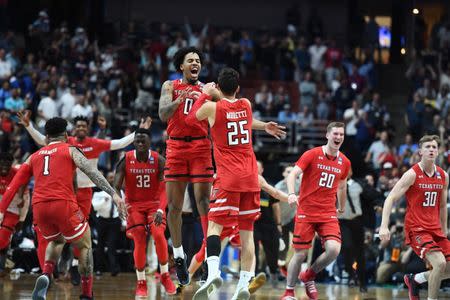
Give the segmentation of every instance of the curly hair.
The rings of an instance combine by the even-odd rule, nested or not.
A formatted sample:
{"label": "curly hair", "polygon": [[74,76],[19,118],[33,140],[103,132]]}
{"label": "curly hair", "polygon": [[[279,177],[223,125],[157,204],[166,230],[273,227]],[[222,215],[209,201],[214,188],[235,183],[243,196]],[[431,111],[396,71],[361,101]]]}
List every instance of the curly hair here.
{"label": "curly hair", "polygon": [[203,63],[203,55],[201,51],[198,48],[194,47],[186,47],[179,49],[175,54],[173,58],[173,64],[175,68],[177,71],[181,71],[181,70],[180,66],[183,64],[185,57],[188,53],[195,53],[199,56],[200,60],[200,63]]}

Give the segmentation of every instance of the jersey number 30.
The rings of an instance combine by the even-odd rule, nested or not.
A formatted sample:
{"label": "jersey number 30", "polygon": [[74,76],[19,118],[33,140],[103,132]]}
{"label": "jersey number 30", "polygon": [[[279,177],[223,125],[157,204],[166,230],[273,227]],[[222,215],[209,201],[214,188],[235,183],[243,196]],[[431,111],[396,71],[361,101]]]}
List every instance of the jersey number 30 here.
{"label": "jersey number 30", "polygon": [[424,207],[435,206],[436,204],[437,196],[437,192],[425,192],[425,202],[424,200],[423,205]]}
{"label": "jersey number 30", "polygon": [[[247,125],[247,120],[241,120],[243,121],[233,122],[228,122],[227,125],[227,129],[232,130],[228,132],[228,145],[232,146],[240,144],[248,144],[249,142],[249,130],[244,128],[244,125]],[[238,135],[240,135],[244,137],[239,138]]]}
{"label": "jersey number 30", "polygon": [[335,174],[331,174],[324,172],[322,172],[321,175],[319,182],[319,186],[323,187],[332,188],[335,178]]}

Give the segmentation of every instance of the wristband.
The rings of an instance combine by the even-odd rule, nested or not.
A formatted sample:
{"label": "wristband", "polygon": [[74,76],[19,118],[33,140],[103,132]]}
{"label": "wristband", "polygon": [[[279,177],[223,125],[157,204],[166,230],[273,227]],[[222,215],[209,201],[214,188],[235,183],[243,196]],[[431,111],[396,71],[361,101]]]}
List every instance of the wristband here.
{"label": "wristband", "polygon": [[164,214],[164,211],[162,209],[158,209],[157,212],[161,212],[159,213]]}
{"label": "wristband", "polygon": [[289,193],[288,196],[293,195],[295,195],[295,193]]}

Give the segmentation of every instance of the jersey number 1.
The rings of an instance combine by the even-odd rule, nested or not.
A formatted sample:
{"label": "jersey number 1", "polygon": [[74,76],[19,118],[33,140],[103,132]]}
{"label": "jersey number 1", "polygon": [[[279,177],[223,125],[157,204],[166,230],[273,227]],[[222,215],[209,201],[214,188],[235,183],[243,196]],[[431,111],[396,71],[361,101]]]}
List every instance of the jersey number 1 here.
{"label": "jersey number 1", "polygon": [[44,157],[44,164],[43,175],[49,175],[49,161],[50,157],[47,155],[45,156]]}
{"label": "jersey number 1", "polygon": [[435,206],[437,198],[437,192],[425,192],[425,202],[424,200],[423,205],[424,207]]}

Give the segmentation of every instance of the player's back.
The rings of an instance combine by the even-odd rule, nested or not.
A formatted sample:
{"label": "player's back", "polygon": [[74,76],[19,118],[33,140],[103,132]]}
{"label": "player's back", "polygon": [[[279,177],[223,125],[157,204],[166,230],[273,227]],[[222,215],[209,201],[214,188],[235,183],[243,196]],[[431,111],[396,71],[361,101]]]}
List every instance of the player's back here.
{"label": "player's back", "polygon": [[[188,114],[192,107],[195,100],[190,98],[186,98],[185,101],[180,104],[172,116],[168,121],[167,134],[171,137],[179,138],[187,136],[193,137],[208,136],[208,124],[207,120],[199,121],[194,124],[188,125],[185,120]],[[199,82],[198,84],[194,85],[187,84],[182,82],[182,79],[178,79],[173,81],[173,97],[172,95],[173,102],[184,90],[190,89],[193,91],[201,92],[203,84]],[[201,143],[209,145],[209,141],[205,138],[206,139],[196,140],[194,141],[196,144]],[[169,140],[168,142],[174,142]]]}
{"label": "player's back", "polygon": [[424,230],[431,231],[438,231],[441,229],[440,220],[440,207],[442,192],[445,185],[445,172],[439,167],[437,165],[433,176],[429,176],[420,168],[419,164],[415,164],[412,168],[416,175],[415,181],[405,194],[407,202],[407,209],[405,219],[405,230],[420,231]]}
{"label": "player's back", "polygon": [[214,146],[214,156],[217,168],[217,179],[224,190],[244,192],[259,191],[258,177],[256,159],[253,149],[252,142],[252,112],[250,104],[247,99],[238,99],[232,102],[224,99],[217,102],[215,120],[214,124],[211,128],[211,134]]}
{"label": "player's back", "polygon": [[132,150],[127,152],[125,156],[125,190],[126,202],[135,207],[156,208],[157,210],[159,203],[158,193],[159,187],[159,176],[158,153],[150,150],[147,161],[143,162],[138,161],[136,155],[136,151]]}
{"label": "player's back", "polygon": [[75,202],[74,185],[74,179],[76,166],[70,154],[70,145],[62,142],[56,142],[48,145],[35,152],[31,157],[30,163],[35,181],[33,196],[33,203],[44,202],[54,200],[66,200]]}

